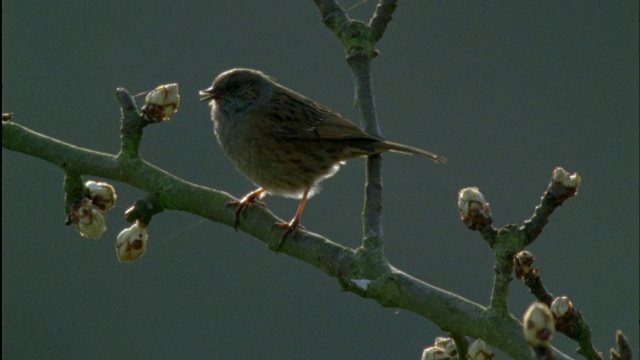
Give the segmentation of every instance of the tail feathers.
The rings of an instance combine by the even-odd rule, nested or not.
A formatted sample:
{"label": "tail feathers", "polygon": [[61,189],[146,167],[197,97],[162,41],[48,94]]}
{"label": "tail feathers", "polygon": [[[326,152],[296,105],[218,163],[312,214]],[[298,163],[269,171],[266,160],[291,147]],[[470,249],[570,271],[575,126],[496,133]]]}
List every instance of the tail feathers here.
{"label": "tail feathers", "polygon": [[387,150],[408,154],[417,155],[422,156],[428,158],[437,163],[446,163],[447,159],[442,156],[433,153],[428,151],[413,147],[397,143],[386,141],[381,143],[383,148]]}

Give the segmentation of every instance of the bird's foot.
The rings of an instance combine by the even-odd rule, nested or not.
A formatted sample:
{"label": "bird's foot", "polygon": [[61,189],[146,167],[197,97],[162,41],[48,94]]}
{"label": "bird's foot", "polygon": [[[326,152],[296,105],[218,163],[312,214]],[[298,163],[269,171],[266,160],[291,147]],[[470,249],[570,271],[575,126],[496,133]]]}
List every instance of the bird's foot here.
{"label": "bird's foot", "polygon": [[266,203],[257,200],[265,191],[264,189],[260,188],[243,197],[240,201],[232,201],[227,204],[229,206],[236,206],[234,223],[234,227],[236,231],[240,223],[243,211],[252,205],[256,204],[262,207],[266,207]]}
{"label": "bird's foot", "polygon": [[272,226],[281,228],[285,230],[276,248],[276,253],[280,250],[287,236],[295,233],[299,229],[304,231],[305,227],[299,224],[299,218],[295,217],[288,223],[276,223]]}

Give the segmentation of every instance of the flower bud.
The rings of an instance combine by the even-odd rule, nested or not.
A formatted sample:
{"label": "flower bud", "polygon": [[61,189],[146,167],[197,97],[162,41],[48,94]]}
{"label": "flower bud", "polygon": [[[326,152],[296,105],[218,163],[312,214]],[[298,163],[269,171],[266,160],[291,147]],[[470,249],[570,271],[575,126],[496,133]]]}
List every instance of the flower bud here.
{"label": "flower bud", "polygon": [[489,204],[477,187],[468,187],[460,190],[458,197],[458,209],[461,217],[461,221],[471,229],[476,229],[480,225],[488,225],[492,223],[491,213]]}
{"label": "flower bud", "polygon": [[457,350],[456,345],[453,339],[448,337],[436,337],[434,344],[435,346],[440,348],[444,350],[446,355],[450,356],[454,356],[457,355]]}
{"label": "flower bud", "polygon": [[100,238],[102,234],[106,231],[106,218],[102,210],[95,205],[88,198],[84,198],[77,204],[72,206],[70,213],[70,219],[79,231],[82,236],[95,239]]}
{"label": "flower bud", "polygon": [[159,86],[147,94],[142,110],[148,117],[151,122],[156,122],[168,120],[174,114],[179,110],[180,98],[178,84],[174,83],[172,84],[167,84]]}
{"label": "flower bud", "polygon": [[529,251],[524,250],[519,252],[515,255],[513,259],[514,267],[515,272],[518,279],[522,279],[531,272],[535,258]]}
{"label": "flower bud", "polygon": [[568,297],[564,296],[558,297],[552,302],[550,310],[556,318],[560,318],[566,315],[570,311],[574,308],[573,304]]}
{"label": "flower bud", "polygon": [[483,195],[477,187],[468,187],[459,191],[458,202],[458,209],[461,217],[468,217],[471,209],[475,207],[481,210],[486,210],[488,205]]}
{"label": "flower bud", "polygon": [[446,354],[445,350],[439,347],[435,346],[430,346],[432,347],[425,348],[422,354],[421,359],[422,360],[443,360],[448,359],[451,357]]}
{"label": "flower bud", "polygon": [[470,346],[467,355],[467,359],[478,360],[489,360],[494,358],[496,354],[492,350],[487,343],[480,339],[476,339]]}
{"label": "flower bud", "polygon": [[555,330],[565,334],[571,338],[575,338],[579,334],[580,330],[579,326],[577,326],[581,318],[581,314],[574,306],[568,297],[564,296],[555,298],[551,305],[551,312],[553,313],[555,322]]}
{"label": "flower bud", "polygon": [[102,210],[106,211],[112,208],[115,204],[117,198],[115,190],[110,184],[102,182],[88,181],[85,183],[89,196],[89,198],[93,204]]}
{"label": "flower bud", "polygon": [[561,184],[566,187],[571,188],[576,188],[580,186],[581,182],[581,178],[579,174],[575,173],[571,174],[562,168],[558,167],[554,169],[552,179],[553,181]]}
{"label": "flower bud", "polygon": [[146,227],[143,227],[138,221],[134,225],[120,232],[117,238],[115,246],[118,259],[121,262],[131,262],[142,256],[146,250],[148,237]]}
{"label": "flower bud", "polygon": [[552,313],[546,305],[542,303],[536,302],[529,307],[525,314],[523,323],[525,340],[533,347],[542,346],[546,346],[552,337],[552,335],[555,330],[555,325]]}

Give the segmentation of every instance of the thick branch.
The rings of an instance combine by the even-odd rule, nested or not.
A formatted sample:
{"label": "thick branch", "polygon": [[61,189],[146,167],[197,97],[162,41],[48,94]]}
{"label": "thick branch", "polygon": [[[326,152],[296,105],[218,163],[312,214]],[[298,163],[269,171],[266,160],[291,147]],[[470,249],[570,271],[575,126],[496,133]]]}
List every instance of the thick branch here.
{"label": "thick branch", "polygon": [[[319,235],[299,230],[294,237],[294,241],[287,241],[280,251],[302,260],[351,285],[346,288],[362,296],[374,299],[384,306],[402,308],[420,315],[432,321],[441,328],[460,334],[478,337],[516,358],[527,357],[528,349],[521,336],[521,325],[509,315],[488,317],[483,315],[486,309],[479,305],[425,283],[390,267],[387,263],[370,256],[371,252],[355,251],[332,242]],[[2,122],[3,147],[45,160],[69,172],[86,175],[94,175],[126,183],[150,193],[157,194],[165,209],[185,211],[233,227],[234,217],[233,210],[225,205],[233,198],[226,193],[184,181],[140,159],[119,159],[113,155],[96,152],[71,145],[38,133],[11,122]],[[275,247],[280,239],[280,232],[272,229],[273,222],[281,221],[268,210],[260,207],[251,207],[247,218],[238,228]],[[364,278],[365,287],[355,280]]]}

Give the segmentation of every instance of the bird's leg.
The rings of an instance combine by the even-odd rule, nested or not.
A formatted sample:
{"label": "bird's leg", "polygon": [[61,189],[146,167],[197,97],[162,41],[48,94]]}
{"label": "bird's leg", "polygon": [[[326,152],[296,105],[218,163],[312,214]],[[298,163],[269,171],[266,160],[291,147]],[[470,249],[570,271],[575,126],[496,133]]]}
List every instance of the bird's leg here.
{"label": "bird's leg", "polygon": [[258,188],[257,190],[251,192],[245,196],[239,201],[233,201],[228,204],[229,205],[237,206],[235,213],[234,227],[236,231],[239,224],[242,216],[242,212],[248,207],[253,204],[259,205],[263,207],[267,207],[265,203],[257,200],[256,199],[260,197],[266,190],[262,188]]}
{"label": "bird's leg", "polygon": [[283,244],[286,237],[294,232],[299,228],[305,228],[299,224],[300,220],[305,207],[308,196],[309,189],[305,189],[304,193],[295,215],[293,219],[288,223],[277,223],[273,225],[275,226],[286,229],[286,230],[282,236],[280,241],[275,251],[279,251]]}

